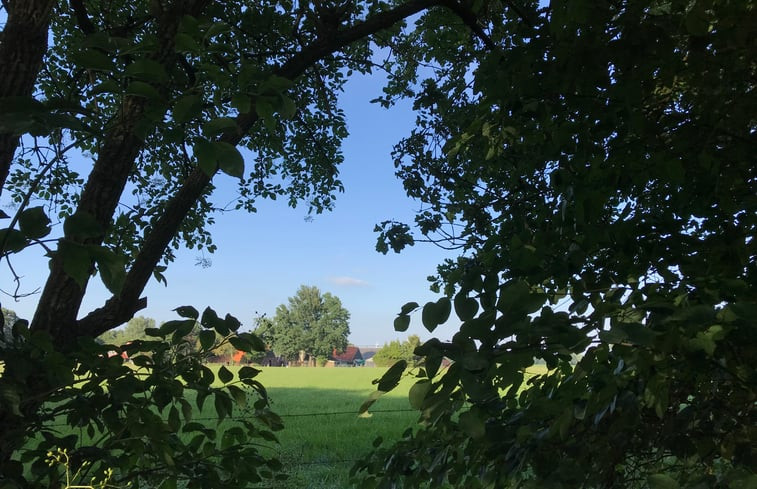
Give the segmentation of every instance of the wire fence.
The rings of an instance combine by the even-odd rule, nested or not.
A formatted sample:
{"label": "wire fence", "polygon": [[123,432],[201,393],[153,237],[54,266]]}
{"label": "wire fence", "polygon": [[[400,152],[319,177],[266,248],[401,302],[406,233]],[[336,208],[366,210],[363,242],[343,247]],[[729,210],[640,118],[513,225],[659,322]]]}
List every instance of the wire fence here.
{"label": "wire fence", "polygon": [[[280,452],[279,456],[286,459],[286,465],[291,468],[319,466],[335,466],[349,464],[353,464],[359,461],[359,458],[338,458],[334,459],[306,461],[301,459],[286,456],[286,452]],[[316,418],[330,416],[353,416],[358,417],[359,413],[354,410],[346,410],[342,411],[333,411],[277,414],[282,418],[298,418],[311,417]],[[402,409],[373,409],[369,411],[370,414],[387,413],[418,413],[415,409],[404,408]],[[217,422],[222,419],[217,416],[205,416],[203,417],[193,417],[192,422]],[[244,416],[232,416],[224,417],[223,420],[232,421],[241,421],[248,418]],[[55,423],[46,425],[51,428],[58,428],[71,426],[67,423]],[[71,427],[75,429],[86,429],[83,427]]]}

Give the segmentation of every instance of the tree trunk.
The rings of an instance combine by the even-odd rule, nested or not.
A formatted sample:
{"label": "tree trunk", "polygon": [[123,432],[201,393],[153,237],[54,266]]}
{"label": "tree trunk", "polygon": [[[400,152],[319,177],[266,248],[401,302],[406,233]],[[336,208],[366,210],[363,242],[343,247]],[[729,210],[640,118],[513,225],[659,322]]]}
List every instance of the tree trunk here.
{"label": "tree trunk", "polygon": [[[188,213],[206,190],[213,176],[196,167],[166,205],[165,210],[145,238],[141,249],[128,273],[121,293],[110,298],[105,305],[77,321],[87,282],[80,284],[65,272],[60,252],[53,256],[50,273],[31,324],[31,330],[49,333],[56,348],[66,351],[82,336],[94,337],[130,319],[146,302],[140,296],[154,269]],[[83,190],[76,212],[91,216],[103,230],[102,236],[84,237],[68,231],[61,241],[81,245],[101,244],[135,161],[144,143],[135,133],[135,127],[145,111],[145,101],[131,97],[125,100],[120,113],[112,119],[120,122],[103,137],[97,160]],[[48,23],[53,1],[15,0],[8,9],[8,22],[0,38],[0,97],[30,96],[47,46]],[[270,73],[292,80],[301,76],[316,63],[346,46],[391,26],[401,20],[442,2],[438,0],[411,0],[390,10],[384,11],[354,25],[335,32],[330,37],[317,39]],[[43,403],[47,392],[58,387],[50,384],[42,373],[20,372],[8,363],[0,380],[0,394],[10,393],[16,379],[27,384],[20,392],[33,394],[23,408],[20,416],[6,409],[0,411],[0,474],[13,473],[11,455],[26,441],[27,431],[34,421],[34,413]],[[175,32],[184,13],[199,14],[209,0],[198,0],[194,2],[174,1],[158,22],[158,37],[162,42],[155,52],[154,61],[163,62],[172,54]],[[18,145],[18,137],[11,134],[0,134],[0,190],[6,181],[12,159]],[[257,114],[253,111],[237,116],[238,134],[224,136],[220,140],[236,146],[257,120]]]}
{"label": "tree trunk", "polygon": [[[30,97],[47,48],[49,20],[54,1],[45,0],[17,1],[7,2],[7,21],[4,29],[0,34],[0,65],[2,72],[0,79],[0,99],[8,97]],[[11,163],[19,142],[19,135],[0,131],[0,194],[8,176]]]}

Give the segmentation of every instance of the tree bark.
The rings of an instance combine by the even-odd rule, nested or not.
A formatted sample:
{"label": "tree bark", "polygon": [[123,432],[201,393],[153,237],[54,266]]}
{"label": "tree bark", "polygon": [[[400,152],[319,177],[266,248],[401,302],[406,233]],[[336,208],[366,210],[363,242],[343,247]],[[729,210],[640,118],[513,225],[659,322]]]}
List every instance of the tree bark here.
{"label": "tree bark", "polygon": [[[197,166],[167,204],[163,213],[154,224],[126,277],[121,293],[110,298],[103,306],[76,321],[87,285],[81,286],[65,272],[60,254],[53,256],[50,273],[31,324],[31,330],[49,332],[57,348],[65,351],[82,336],[94,337],[128,320],[147,303],[140,296],[154,270],[186,216],[207,189],[215,173],[207,174]],[[136,135],[135,126],[145,112],[145,100],[128,97],[114,120],[120,121],[104,137],[100,152],[85,186],[76,212],[88,214],[105,230],[111,225],[112,217],[135,161],[143,146],[143,141]],[[317,62],[358,40],[363,39],[423,10],[441,4],[443,0],[411,0],[388,11],[382,12],[312,43],[271,73],[292,80],[298,78]],[[174,36],[183,12],[197,15],[208,1],[185,2],[178,0],[172,6],[184,10],[169,12],[159,23],[159,38],[163,41],[153,59],[161,63],[172,53]],[[11,456],[24,440],[27,421],[5,411],[0,418],[0,474],[10,462]],[[46,45],[49,10],[52,2],[27,2],[46,6],[47,10],[41,9],[32,18],[37,20],[37,59],[24,64],[29,81],[25,94],[30,96]],[[29,415],[44,402],[44,393],[58,386],[50,386],[42,376],[24,375],[32,385],[27,385],[25,391],[37,393],[36,401],[26,404],[23,411]],[[236,117],[239,132],[224,136],[220,140],[236,146],[249,131],[258,118],[254,110]],[[20,58],[7,55],[12,51],[5,28],[1,51],[0,66],[17,66]],[[62,239],[81,245],[102,244],[103,236],[83,237],[68,231]],[[10,382],[12,365],[6,365],[5,375],[0,377],[0,384]],[[7,167],[17,146],[12,147],[7,162]],[[18,47],[19,41],[14,40],[13,45]]]}
{"label": "tree bark", "polygon": [[[165,210],[152,228],[126,277],[125,284],[120,294],[109,299],[104,306],[93,311],[79,321],[76,328],[77,334],[96,336],[130,319],[136,311],[146,306],[145,300],[139,298],[153,271],[178,230],[183,220],[204,192],[215,174],[209,175],[196,166],[178,191],[167,203]],[[414,14],[438,4],[440,0],[417,0],[402,5],[390,11],[383,12],[344,30],[327,39],[318,40],[304,48],[271,74],[292,80],[300,76],[315,63],[351,43],[376,33]],[[223,136],[220,140],[235,146],[239,144],[243,136],[249,132],[258,117],[254,110],[238,115],[236,119],[238,130],[232,135]]]}
{"label": "tree bark", "polygon": [[[100,245],[103,240],[137,157],[141,151],[144,143],[137,133],[137,127],[144,114],[147,104],[146,98],[129,96],[114,119],[119,122],[106,134],[101,150],[85,185],[76,212],[93,218],[104,232],[97,237],[82,237],[70,232],[65,233],[62,240],[81,245]],[[79,335],[75,332],[76,320],[86,289],[86,281],[83,286],[65,272],[63,255],[56,253],[51,260],[51,271],[31,323],[31,329],[48,332],[63,345],[73,342]],[[182,9],[182,2],[177,2],[163,12],[158,24],[158,37],[163,41],[151,59],[164,64],[173,53],[175,35],[183,15],[187,13],[197,13],[192,9],[203,6],[208,2],[202,1],[184,4],[187,10]]]}
{"label": "tree bark", "polygon": [[[55,2],[51,0],[32,0],[8,2],[7,12],[8,16],[5,27],[0,34],[0,66],[2,70],[0,77],[0,99],[8,97],[28,97],[32,95],[36,79],[42,64],[42,60],[47,48],[50,13]],[[19,143],[19,135],[0,131],[0,194],[8,176],[12,160]]]}

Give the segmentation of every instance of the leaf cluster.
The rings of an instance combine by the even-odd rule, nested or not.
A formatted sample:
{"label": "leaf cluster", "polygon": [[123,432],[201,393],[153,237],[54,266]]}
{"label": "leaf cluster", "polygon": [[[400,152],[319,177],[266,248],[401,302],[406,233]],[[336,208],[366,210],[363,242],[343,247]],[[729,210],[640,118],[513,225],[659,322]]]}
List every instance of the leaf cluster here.
{"label": "leaf cluster", "polygon": [[[281,421],[270,409],[266,390],[256,378],[258,370],[246,366],[234,373],[222,366],[216,373],[204,363],[217,343],[204,344],[196,350],[194,338],[187,336],[199,318],[204,331],[220,334],[237,348],[250,352],[261,346],[253,334],[236,333],[239,323],[231,315],[221,318],[209,307],[201,316],[190,306],[176,310],[187,319],[166,322],[159,328],[146,328],[144,339],[135,339],[123,345],[103,344],[82,339],[76,349],[64,354],[55,350],[48,334],[29,331],[23,323],[14,328],[12,341],[0,348],[0,362],[14,364],[13,374],[0,377],[3,419],[16,420],[16,428],[9,436],[27,439],[24,448],[2,474],[9,487],[36,487],[61,483],[59,467],[46,464],[46,453],[65,449],[86,480],[108,469],[113,471],[111,482],[119,486],[128,483],[135,487],[233,487],[280,477],[281,463],[262,448],[274,446]],[[41,386],[48,388],[46,403],[38,410],[29,412],[31,394]]]}
{"label": "leaf cluster", "polygon": [[420,338],[416,335],[411,335],[404,341],[394,340],[383,345],[372,357],[377,367],[389,367],[401,359],[412,365],[418,358],[414,353],[415,349],[420,345]]}
{"label": "leaf cluster", "polygon": [[329,293],[322,294],[318,288],[313,286],[301,286],[293,297],[289,297],[288,304],[279,305],[273,318],[260,320],[255,331],[275,353],[288,359],[304,361],[304,358],[300,358],[301,352],[310,358],[329,358],[335,351],[343,351],[347,346],[347,339],[349,335],[349,312],[343,307],[339,298]]}
{"label": "leaf cluster", "polygon": [[[488,50],[459,31],[430,29],[442,22],[436,11],[425,14],[416,32],[404,38],[403,51],[434,66],[425,81],[399,75],[387,89],[389,99],[411,95],[420,113],[416,130],[395,147],[396,167],[409,195],[424,203],[416,221],[417,237],[406,227],[381,228],[384,250],[426,240],[464,251],[441,266],[435,285],[447,298],[423,306],[421,321],[431,331],[449,314],[450,304],[463,324],[450,343],[431,340],[416,350],[426,361],[412,397],[426,429],[408,433],[396,446],[382,448],[354,468],[365,487],[388,487],[389,482],[410,487],[569,487],[740,488],[755,485],[755,421],[754,317],[757,310],[757,185],[755,170],[754,24],[743,20],[755,12],[754,2],[580,2],[544,7],[526,1],[519,10],[493,2],[480,2],[476,14],[497,46]],[[394,328],[405,331],[418,304],[410,303],[400,312]],[[524,372],[537,360],[545,363],[549,372],[527,379]],[[438,363],[444,356],[454,363],[439,377]]]}

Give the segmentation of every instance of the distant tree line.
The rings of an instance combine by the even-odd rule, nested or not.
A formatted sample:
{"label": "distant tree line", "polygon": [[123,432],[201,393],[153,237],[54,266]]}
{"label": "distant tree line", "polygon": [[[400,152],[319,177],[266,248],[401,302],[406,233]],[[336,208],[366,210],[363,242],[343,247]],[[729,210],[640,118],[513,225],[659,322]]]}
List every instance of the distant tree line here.
{"label": "distant tree line", "polygon": [[421,343],[420,337],[416,335],[410,335],[403,343],[398,340],[394,340],[384,344],[382,348],[377,351],[373,358],[375,365],[381,367],[387,367],[392,365],[401,360],[405,360],[411,365],[421,357],[415,355],[414,351]]}
{"label": "distant tree line", "polygon": [[[268,349],[290,362],[310,363],[325,362],[335,351],[344,351],[349,333],[349,312],[343,307],[339,298],[329,293],[323,293],[316,287],[302,285],[294,296],[289,298],[288,303],[279,305],[273,318],[259,316],[254,319],[256,333],[265,342]],[[99,336],[99,340],[106,344],[121,346],[133,341],[150,339],[149,330],[157,327],[155,319],[138,316],[128,321],[123,327],[111,330]],[[220,346],[212,351],[217,357],[228,358],[237,352],[233,345],[219,341]],[[186,336],[188,343],[200,348],[202,327],[198,323]],[[255,352],[246,354],[245,360],[259,362],[264,358],[265,352]],[[410,355],[420,341],[416,336],[414,346],[404,345],[400,349],[404,352],[409,349]],[[6,318],[16,318],[11,310]],[[397,354],[392,352],[388,357]]]}

